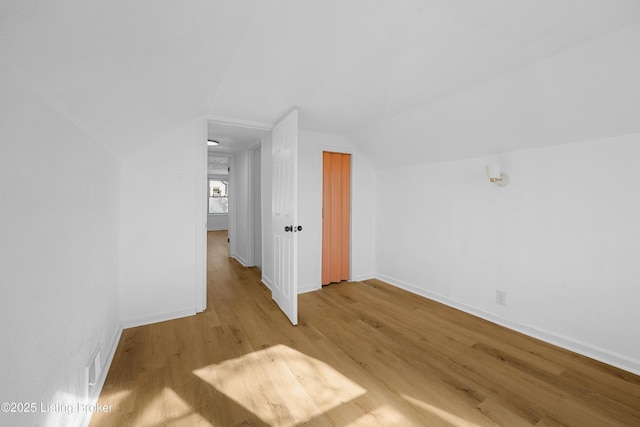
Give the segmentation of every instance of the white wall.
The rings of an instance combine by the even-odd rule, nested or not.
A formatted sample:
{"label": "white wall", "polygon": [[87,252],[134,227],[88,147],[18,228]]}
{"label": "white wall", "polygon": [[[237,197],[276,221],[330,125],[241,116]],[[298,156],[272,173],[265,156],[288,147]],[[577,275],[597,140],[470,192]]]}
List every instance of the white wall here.
{"label": "white wall", "polygon": [[273,242],[272,235],[273,231],[272,224],[272,166],[271,168],[272,146],[271,133],[262,138],[261,147],[261,187],[262,199],[261,203],[262,209],[262,271],[262,281],[270,290],[272,286],[274,274]]}
{"label": "white wall", "polygon": [[298,176],[298,211],[299,225],[303,225],[303,231],[298,234],[298,285],[300,293],[321,288],[321,252],[322,246],[321,223],[322,195],[321,191],[322,175],[322,151],[352,152],[352,267],[351,276],[352,280],[363,280],[374,276],[374,214],[374,175],[366,160],[358,153],[347,138],[335,135],[301,130],[299,136],[298,159],[299,163]]}
{"label": "white wall", "polygon": [[127,327],[193,314],[197,311],[197,295],[201,290],[196,283],[200,281],[198,244],[206,230],[206,195],[204,175],[206,170],[202,121],[198,120],[183,127],[147,149],[139,151],[124,160],[121,167],[120,254],[120,292],[121,318]]}
{"label": "white wall", "polygon": [[[501,156],[378,171],[376,178],[376,265],[377,277],[418,293],[444,302],[633,372],[640,373],[640,341],[636,330],[640,320],[639,254],[640,230],[640,202],[638,190],[640,179],[640,134],[508,153]],[[489,183],[485,176],[484,164],[497,159],[511,176],[511,185],[501,189]],[[504,307],[495,302],[495,290],[507,291],[507,303]]]}
{"label": "white wall", "polygon": [[251,235],[249,225],[249,210],[250,184],[248,175],[250,167],[250,155],[246,150],[235,154],[231,161],[230,202],[230,214],[233,218],[230,234],[230,256],[236,259],[244,266],[252,266],[252,247],[250,237]]}
{"label": "white wall", "polygon": [[261,145],[250,150],[251,158],[251,196],[250,217],[253,221],[253,264],[260,269],[262,269],[262,187],[261,183],[262,179],[261,170]]}
{"label": "white wall", "polygon": [[207,230],[209,231],[224,230],[228,230],[229,226],[229,218],[228,214],[207,214]]}
{"label": "white wall", "polygon": [[230,256],[236,259],[244,266],[261,266],[261,257],[255,255],[262,250],[261,236],[256,237],[256,234],[261,234],[261,205],[260,182],[262,178],[261,171],[261,147],[256,147],[236,153],[232,159],[230,186],[230,214],[232,218],[230,232]]}
{"label": "white wall", "polygon": [[[298,233],[298,288],[300,293],[321,289],[321,217],[322,199],[321,195],[322,171],[322,150],[352,153],[352,245],[351,276],[352,280],[362,280],[374,277],[374,243],[374,174],[366,159],[358,153],[347,138],[337,135],[300,130],[298,150],[298,211],[299,225],[303,226],[302,232]],[[273,246],[271,216],[271,137],[262,140],[262,155],[263,241],[264,254],[262,274],[263,282],[271,288],[273,275]]]}
{"label": "white wall", "polygon": [[103,364],[103,378],[120,330],[118,307],[118,166],[116,160],[55,108],[13,77],[2,73],[0,79],[0,282],[0,402],[35,402],[38,406],[36,413],[0,414],[0,424],[13,426],[54,425],[67,426],[76,424],[85,413],[40,412],[40,402],[78,405],[87,398],[85,367],[95,351],[100,348]]}

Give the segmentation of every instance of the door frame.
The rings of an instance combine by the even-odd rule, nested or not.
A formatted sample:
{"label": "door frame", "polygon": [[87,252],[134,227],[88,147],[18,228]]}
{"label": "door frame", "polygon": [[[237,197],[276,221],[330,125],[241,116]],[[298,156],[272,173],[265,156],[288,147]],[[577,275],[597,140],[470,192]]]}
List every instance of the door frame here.
{"label": "door frame", "polygon": [[318,185],[317,189],[319,212],[317,218],[317,227],[318,233],[317,237],[319,244],[318,258],[316,275],[317,279],[317,289],[322,289],[322,240],[323,232],[322,223],[323,195],[323,152],[330,152],[350,155],[350,213],[349,236],[349,281],[353,281],[354,274],[353,271],[353,218],[354,196],[354,180],[356,164],[355,160],[356,156],[356,150],[352,147],[319,144],[317,153],[318,161],[318,174],[317,179]]}
{"label": "door frame", "polygon": [[[250,230],[249,234],[252,248],[250,255],[250,262],[252,266],[258,266],[257,258],[256,254],[258,253],[260,258],[259,264],[259,269],[262,271],[263,240],[262,235],[263,231],[262,226],[263,217],[262,206],[262,187],[261,183],[262,177],[262,140],[249,148],[248,152],[249,174],[248,178],[249,194],[249,198],[248,205],[251,218],[249,226]],[[260,186],[259,191],[256,187],[256,180]],[[257,237],[260,236],[259,243]]]}
{"label": "door frame", "polygon": [[207,120],[203,117],[201,127],[202,131],[199,139],[196,145],[195,172],[196,176],[195,225],[196,240],[195,251],[196,258],[195,261],[195,308],[196,313],[205,311],[207,307],[207,234],[208,198],[207,194],[208,176],[208,158],[207,131],[208,125]]}
{"label": "door frame", "polygon": [[[203,115],[201,119],[201,134],[198,139],[195,160],[196,188],[195,213],[196,245],[195,250],[196,254],[195,270],[196,268],[195,301],[196,312],[206,311],[207,297],[207,206],[208,200],[206,187],[208,178],[208,149],[207,142],[209,124],[216,124],[262,130],[270,132],[273,127],[271,123],[266,123],[226,117],[211,115]],[[230,214],[229,221],[233,220]]]}

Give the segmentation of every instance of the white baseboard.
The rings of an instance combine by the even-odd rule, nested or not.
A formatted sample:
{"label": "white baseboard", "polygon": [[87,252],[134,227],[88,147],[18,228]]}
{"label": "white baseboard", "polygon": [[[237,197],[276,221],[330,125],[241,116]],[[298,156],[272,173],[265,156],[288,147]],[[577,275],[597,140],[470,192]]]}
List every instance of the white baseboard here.
{"label": "white baseboard", "polygon": [[[111,340],[107,356],[101,368],[100,376],[88,399],[88,405],[95,405],[98,401],[108,373],[114,358],[117,347],[122,335],[123,330],[128,328],[170,320],[195,315],[195,308],[189,308],[172,312],[140,317],[128,320],[120,323]],[[89,426],[93,413],[88,410],[83,412],[78,412],[78,417],[75,425],[79,427],[84,427]]]}
{"label": "white baseboard", "polygon": [[312,284],[308,284],[298,285],[298,294],[304,294],[302,293],[312,292],[321,289],[321,285],[316,284],[314,283],[310,283]]}
{"label": "white baseboard", "polygon": [[[122,334],[123,328],[121,324],[119,324],[109,344],[109,347],[107,355],[101,368],[100,374],[95,386],[92,391],[90,396],[88,396],[88,405],[96,405],[100,396],[102,390],[107,376],[114,358],[116,350]],[[92,418],[93,412],[89,411],[80,412],[79,410],[78,415],[79,417],[76,422],[75,425],[79,427],[88,427]]]}
{"label": "white baseboard", "polygon": [[262,276],[262,283],[270,290],[272,290],[272,280],[267,276],[263,273]]}
{"label": "white baseboard", "polygon": [[357,282],[373,279],[375,278],[375,275],[373,274],[366,274],[364,275],[359,275],[352,278],[352,281]]}
{"label": "white baseboard", "polygon": [[250,267],[249,263],[243,258],[237,254],[234,253],[229,256],[237,260],[242,266],[246,267]]}
{"label": "white baseboard", "polygon": [[126,320],[122,322],[123,328],[126,329],[134,327],[166,321],[190,316],[196,314],[195,306],[171,312],[155,314],[151,315],[143,316]]}
{"label": "white baseboard", "polygon": [[384,275],[378,274],[379,279],[397,287],[457,309],[529,336],[577,353],[616,367],[640,376],[640,361],[601,348],[550,332],[509,320],[491,313],[463,304],[429,291],[425,290],[401,280]]}

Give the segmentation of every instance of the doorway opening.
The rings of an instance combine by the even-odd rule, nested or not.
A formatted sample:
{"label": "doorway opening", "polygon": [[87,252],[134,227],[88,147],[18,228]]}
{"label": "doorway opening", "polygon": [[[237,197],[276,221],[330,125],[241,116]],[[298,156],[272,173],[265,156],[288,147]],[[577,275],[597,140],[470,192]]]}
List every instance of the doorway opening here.
{"label": "doorway opening", "polygon": [[210,149],[208,150],[207,165],[207,231],[228,231],[229,225],[229,201],[231,192],[229,174],[231,159],[231,155],[218,153]]}
{"label": "doorway opening", "polygon": [[227,236],[229,255],[246,267],[261,266],[262,254],[261,240],[262,228],[260,176],[261,161],[260,157],[262,137],[271,130],[269,126],[225,119],[210,118],[206,120],[206,132],[207,140],[214,140],[216,144],[207,146],[208,157],[207,180],[207,231],[227,230]]}

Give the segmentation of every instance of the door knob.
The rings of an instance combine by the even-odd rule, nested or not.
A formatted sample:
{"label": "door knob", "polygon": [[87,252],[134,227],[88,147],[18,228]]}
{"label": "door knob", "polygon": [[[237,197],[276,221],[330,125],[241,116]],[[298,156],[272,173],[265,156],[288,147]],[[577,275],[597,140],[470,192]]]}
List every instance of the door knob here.
{"label": "door knob", "polygon": [[285,226],[284,230],[285,232],[289,232],[293,231],[293,226]]}
{"label": "door knob", "polygon": [[302,231],[303,227],[302,229],[302,226],[298,226],[294,228],[294,232],[297,231]]}

